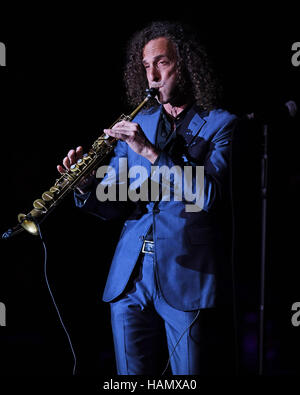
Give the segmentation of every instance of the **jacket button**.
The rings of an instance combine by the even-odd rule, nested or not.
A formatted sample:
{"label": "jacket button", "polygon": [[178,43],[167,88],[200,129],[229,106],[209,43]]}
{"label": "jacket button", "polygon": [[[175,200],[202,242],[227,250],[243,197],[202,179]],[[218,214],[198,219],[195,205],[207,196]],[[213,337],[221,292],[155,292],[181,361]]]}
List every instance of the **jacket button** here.
{"label": "jacket button", "polygon": [[160,209],[156,208],[154,208],[153,211],[156,215],[157,214],[160,212]]}

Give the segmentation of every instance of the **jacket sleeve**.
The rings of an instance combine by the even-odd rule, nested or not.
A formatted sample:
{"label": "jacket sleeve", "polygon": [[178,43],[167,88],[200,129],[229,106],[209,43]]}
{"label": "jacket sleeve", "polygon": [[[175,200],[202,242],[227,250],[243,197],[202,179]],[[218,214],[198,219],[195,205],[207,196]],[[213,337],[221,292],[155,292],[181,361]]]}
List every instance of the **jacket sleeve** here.
{"label": "jacket sleeve", "polygon": [[[89,213],[97,216],[104,220],[114,219],[126,214],[126,212],[130,210],[130,206],[127,202],[111,201],[100,201],[97,197],[97,188],[101,181],[97,177],[97,172],[93,181],[91,189],[87,193],[81,194],[74,190],[74,198],[76,207],[80,208]],[[124,141],[119,141],[115,147],[113,156],[110,161],[108,166],[110,166],[114,171],[117,179],[119,170],[119,158],[127,158],[127,149],[128,145]],[[106,179],[108,175],[106,175],[102,181]]]}

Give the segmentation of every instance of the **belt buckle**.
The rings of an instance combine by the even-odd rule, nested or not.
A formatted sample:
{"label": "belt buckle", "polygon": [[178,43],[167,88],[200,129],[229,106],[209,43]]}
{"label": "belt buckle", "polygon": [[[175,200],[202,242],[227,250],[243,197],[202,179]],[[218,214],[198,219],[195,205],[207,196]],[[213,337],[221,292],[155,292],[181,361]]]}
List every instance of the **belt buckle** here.
{"label": "belt buckle", "polygon": [[150,243],[150,244],[154,245],[154,241],[152,241],[144,240],[142,248],[142,252],[145,253],[149,253],[153,254],[153,252],[151,251],[146,251],[145,249],[146,243]]}

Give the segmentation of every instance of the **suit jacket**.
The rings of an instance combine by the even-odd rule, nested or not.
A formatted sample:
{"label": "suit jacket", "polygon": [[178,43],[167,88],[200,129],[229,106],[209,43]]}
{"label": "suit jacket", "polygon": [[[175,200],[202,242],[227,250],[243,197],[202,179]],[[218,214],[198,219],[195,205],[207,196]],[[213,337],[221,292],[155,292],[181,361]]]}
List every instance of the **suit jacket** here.
{"label": "suit jacket", "polygon": [[[176,140],[178,144],[172,152],[162,151],[155,164],[160,169],[164,166],[171,168],[178,165],[181,170],[185,166],[204,166],[203,210],[195,212],[186,212],[187,201],[177,199],[153,201],[144,204],[144,210],[138,209],[125,221],[113,258],[103,296],[103,301],[110,302],[122,294],[129,280],[140,254],[144,239],[151,225],[153,225],[153,234],[155,245],[155,267],[158,284],[162,295],[171,306],[180,310],[190,310],[214,307],[218,296],[222,295],[224,270],[230,270],[224,266],[224,248],[222,234],[217,215],[222,209],[222,201],[225,197],[228,179],[232,133],[237,120],[235,116],[222,109],[218,109],[207,112],[201,112],[194,106],[194,114],[191,121]],[[100,202],[97,198],[95,189],[82,197],[75,192],[75,205],[106,219],[112,218],[121,206],[116,202]],[[151,173],[151,162],[132,151],[125,142],[119,141],[109,164],[118,172],[119,158],[128,158],[128,170],[133,166],[140,165],[146,167],[149,177]],[[158,122],[162,110],[162,106],[139,114],[133,121],[140,125],[148,139],[154,144]],[[176,188],[176,179],[171,180],[171,190]],[[196,182],[195,174],[192,181]]]}

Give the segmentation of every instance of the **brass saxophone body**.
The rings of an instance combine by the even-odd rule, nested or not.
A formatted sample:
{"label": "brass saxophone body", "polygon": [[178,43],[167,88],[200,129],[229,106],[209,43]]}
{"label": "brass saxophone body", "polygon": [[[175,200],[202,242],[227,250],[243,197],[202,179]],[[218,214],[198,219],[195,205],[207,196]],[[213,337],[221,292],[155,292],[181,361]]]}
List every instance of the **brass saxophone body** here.
{"label": "brass saxophone body", "polygon": [[[49,189],[49,190],[43,193],[40,199],[36,199],[33,203],[33,209],[27,214],[20,213],[18,216],[18,225],[4,234],[3,237],[8,238],[14,233],[18,233],[24,230],[35,236],[39,235],[39,225],[53,210],[71,190],[74,190],[81,180],[84,177],[91,173],[100,163],[104,161],[113,150],[118,140],[103,133],[101,136],[96,139],[88,153],[84,154],[82,158],[78,160],[76,164],[72,165],[69,170],[62,174]],[[157,90],[152,88],[146,90],[146,98],[128,115],[123,114],[109,127],[111,128],[117,123],[123,120],[131,121],[150,99],[155,97]]]}

